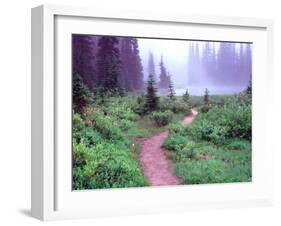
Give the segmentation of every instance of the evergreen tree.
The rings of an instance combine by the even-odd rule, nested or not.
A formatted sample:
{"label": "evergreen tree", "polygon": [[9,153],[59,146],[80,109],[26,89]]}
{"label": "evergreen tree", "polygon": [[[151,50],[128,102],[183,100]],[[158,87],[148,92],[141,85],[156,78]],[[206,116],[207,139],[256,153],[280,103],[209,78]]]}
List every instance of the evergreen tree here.
{"label": "evergreen tree", "polygon": [[204,113],[208,112],[210,107],[209,98],[209,91],[206,87],[204,95],[204,100],[203,98],[204,102],[203,109],[202,109]]}
{"label": "evergreen tree", "polygon": [[158,85],[159,88],[162,89],[167,89],[169,86],[170,79],[163,61],[163,56],[161,56],[161,60],[159,65],[160,67],[160,71],[159,80],[160,78]]}
{"label": "evergreen tree", "polygon": [[202,63],[201,61],[199,47],[198,42],[193,42],[193,41],[189,43],[189,51],[187,69],[187,81],[188,85],[202,85],[203,78],[202,77],[203,73],[202,72]]}
{"label": "evergreen tree", "polygon": [[145,100],[145,106],[144,104],[145,112],[151,112],[157,110],[159,106],[159,97],[157,95],[157,90],[155,85],[155,81],[152,74],[150,74],[148,79],[147,84]]}
{"label": "evergreen tree", "polygon": [[120,90],[122,89],[122,85],[120,81],[121,77],[121,66],[120,55],[118,47],[118,39],[115,37],[108,36],[104,36],[99,39],[98,45],[97,60],[98,85],[99,88],[104,88],[108,93],[115,94],[119,94]]}
{"label": "evergreen tree", "polygon": [[219,86],[220,84],[225,85],[232,85],[233,83],[237,83],[237,67],[236,63],[237,63],[235,47],[235,43],[224,42],[220,42],[217,57],[218,70],[216,82]]}
{"label": "evergreen tree", "polygon": [[132,73],[131,70],[131,65],[130,61],[132,58],[132,57],[131,38],[121,38],[120,43],[120,55],[122,64],[121,67],[121,77],[120,81],[121,81],[123,87],[128,91],[132,91],[132,78],[130,77]]}
{"label": "evergreen tree", "polygon": [[136,38],[132,38],[132,42],[133,58],[132,57],[134,71],[133,74],[134,74],[133,83],[133,89],[138,91],[143,90],[144,83],[143,79],[144,79],[143,73],[143,69],[141,59],[139,53],[139,49],[138,42]]}
{"label": "evergreen tree", "polygon": [[209,79],[209,78],[216,82],[217,72],[217,62],[216,57],[215,46],[214,42],[205,42],[204,46],[203,44],[202,59],[202,66],[204,70],[204,72],[205,78]]}
{"label": "evergreen tree", "polygon": [[175,93],[172,81],[170,79],[168,90],[168,98],[173,101],[175,101],[176,97],[175,98],[176,93]]}
{"label": "evergreen tree", "polygon": [[97,81],[96,74],[95,61],[97,37],[90,35],[79,35],[76,34],[72,35],[72,68],[73,74],[77,74],[76,73],[80,75],[82,81],[87,87],[92,88],[96,85],[96,79]]}
{"label": "evergreen tree", "polygon": [[148,76],[152,76],[154,81],[156,82],[157,81],[156,76],[155,67],[154,58],[152,52],[149,53],[148,62]]}
{"label": "evergreen tree", "polygon": [[139,55],[138,42],[136,38],[130,38],[126,37],[121,39],[120,49],[120,53],[122,64],[122,76],[121,81],[124,87],[127,91],[138,91],[143,89],[143,70],[140,56]]}
{"label": "evergreen tree", "polygon": [[84,108],[88,106],[90,102],[91,98],[91,95],[89,89],[82,83],[82,79],[81,78],[78,74],[75,74],[73,75],[72,92],[73,108],[75,113],[83,113]]}
{"label": "evergreen tree", "polygon": [[189,103],[190,99],[190,96],[187,88],[186,91],[183,95],[183,98],[184,102]]}
{"label": "evergreen tree", "polygon": [[246,89],[246,94],[250,95],[251,97],[252,93],[252,80],[250,80],[248,85]]}

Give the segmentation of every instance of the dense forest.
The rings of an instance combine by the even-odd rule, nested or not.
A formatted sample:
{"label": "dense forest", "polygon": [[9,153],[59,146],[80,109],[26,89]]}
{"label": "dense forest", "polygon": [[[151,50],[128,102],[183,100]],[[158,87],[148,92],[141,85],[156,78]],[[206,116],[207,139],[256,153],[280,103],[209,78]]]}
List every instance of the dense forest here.
{"label": "dense forest", "polygon": [[[129,37],[98,36],[84,35],[72,35],[72,69],[73,121],[73,189],[117,188],[124,187],[136,187],[152,185],[171,185],[171,180],[157,182],[157,176],[165,177],[167,167],[173,176],[177,179],[177,184],[236,182],[245,182],[251,180],[251,102],[252,96],[251,89],[251,45],[225,42],[185,42],[186,50],[186,70],[179,76],[170,65],[165,51],[156,57],[152,48],[144,58],[140,48],[140,39]],[[229,87],[234,85],[242,88],[236,92],[231,92],[219,95],[212,94],[207,84],[211,87],[218,86]],[[155,158],[156,167],[150,167],[146,155],[150,158]],[[146,144],[153,140],[155,145],[153,150],[148,149]],[[188,87],[201,87],[194,93]],[[177,92],[184,86],[184,92]],[[179,77],[183,81],[178,83]]]}

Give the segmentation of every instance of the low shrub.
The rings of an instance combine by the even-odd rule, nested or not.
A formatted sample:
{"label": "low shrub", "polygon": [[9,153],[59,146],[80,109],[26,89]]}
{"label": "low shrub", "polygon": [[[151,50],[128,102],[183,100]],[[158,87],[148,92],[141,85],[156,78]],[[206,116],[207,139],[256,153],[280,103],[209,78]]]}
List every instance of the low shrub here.
{"label": "low shrub", "polygon": [[73,120],[72,118],[73,123],[72,126],[73,132],[76,132],[82,130],[84,127],[85,129],[85,123],[78,113],[74,113],[76,114],[73,114]]}
{"label": "low shrub", "polygon": [[185,127],[184,133],[187,135],[191,135],[194,139],[201,140],[210,141],[214,143],[215,144],[221,144],[225,143],[227,132],[227,127],[217,125],[211,121],[204,119],[201,120],[197,120],[196,123],[195,123],[190,126]]}
{"label": "low shrub", "polygon": [[173,101],[166,98],[162,98],[164,99],[161,99],[159,109],[160,107],[160,111],[166,111],[168,110],[173,112],[174,113],[182,113],[186,115],[190,114],[191,110],[191,108],[190,104],[187,103],[182,100],[175,100]]}
{"label": "low shrub", "polygon": [[179,122],[175,122],[177,123],[172,123],[167,126],[167,129],[169,129],[169,132],[172,133],[182,133],[182,132],[184,129],[183,125]]}
{"label": "low shrub", "polygon": [[104,140],[99,132],[98,132],[91,127],[88,127],[80,131],[73,133],[73,139],[75,140],[73,141],[78,143],[82,142],[89,147],[93,147],[100,143],[102,143]]}
{"label": "low shrub", "polygon": [[170,134],[166,140],[164,142],[162,146],[167,149],[170,150],[179,150],[185,147],[187,143],[189,140],[188,138],[179,134]]}
{"label": "low shrub", "polygon": [[245,150],[250,151],[251,149],[251,143],[249,141],[245,140],[231,140],[227,145],[226,147],[230,150]]}
{"label": "low shrub", "polygon": [[91,113],[91,114],[87,116],[90,120],[91,121],[95,121],[91,128],[94,130],[95,130],[100,133],[103,138],[109,141],[121,141],[128,144],[129,143],[127,138],[124,135],[119,127],[119,120],[118,120],[115,118],[108,115],[104,115],[102,112],[98,111],[94,112]]}
{"label": "low shrub", "polygon": [[73,149],[73,189],[77,190],[80,189],[112,188],[127,187],[138,187],[148,185],[144,177],[137,162],[132,159],[128,150],[119,147],[113,144],[104,143],[96,145],[94,148],[87,147],[85,143],[81,142],[78,144],[74,142]]}
{"label": "low shrub", "polygon": [[196,147],[195,143],[191,141],[189,141],[184,147],[177,150],[177,161],[182,161],[188,159],[197,159],[199,155],[198,149]]}
{"label": "low shrub", "polygon": [[175,170],[177,175],[181,177],[184,183],[189,184],[196,184],[213,183],[217,183],[222,182],[222,173],[224,172],[225,168],[223,162],[213,159],[200,159],[198,160],[193,160],[181,161],[177,163],[176,162]]}
{"label": "low shrub", "polygon": [[168,124],[172,121],[173,115],[174,114],[170,111],[167,111],[163,112],[154,112],[151,114],[151,118],[153,119],[157,126],[164,126]]}

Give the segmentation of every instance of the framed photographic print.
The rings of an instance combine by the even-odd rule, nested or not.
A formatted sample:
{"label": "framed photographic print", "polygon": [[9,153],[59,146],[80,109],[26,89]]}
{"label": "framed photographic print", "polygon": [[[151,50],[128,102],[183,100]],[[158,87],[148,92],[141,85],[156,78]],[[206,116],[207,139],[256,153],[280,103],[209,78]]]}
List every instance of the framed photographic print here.
{"label": "framed photographic print", "polygon": [[273,79],[272,74],[272,40],[273,24],[271,20],[244,18],[186,15],[167,13],[140,12],[91,9],[85,8],[45,5],[32,9],[32,216],[44,220],[121,215],[197,209],[259,206],[270,205],[272,201],[272,153],[266,141],[267,112],[271,104],[265,100],[269,96]]}

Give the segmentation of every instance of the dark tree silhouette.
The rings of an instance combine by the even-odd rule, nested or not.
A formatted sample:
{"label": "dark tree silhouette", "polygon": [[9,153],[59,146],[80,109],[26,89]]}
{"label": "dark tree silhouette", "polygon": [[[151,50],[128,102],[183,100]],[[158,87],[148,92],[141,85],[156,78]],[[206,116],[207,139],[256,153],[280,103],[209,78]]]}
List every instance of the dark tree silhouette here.
{"label": "dark tree silhouette", "polygon": [[154,58],[152,52],[149,53],[148,62],[148,76],[152,76],[154,81],[156,82],[157,81],[156,76],[155,67]]}
{"label": "dark tree silhouette", "polygon": [[167,89],[169,87],[170,79],[165,66],[163,60],[163,56],[161,56],[161,60],[159,65],[160,67],[160,71],[159,80],[158,87],[161,89]]}
{"label": "dark tree silhouette", "polygon": [[84,85],[80,76],[77,73],[73,75],[72,93],[73,103],[73,108],[75,113],[82,113],[84,108],[88,106],[90,102],[90,99],[91,95],[89,89]]}
{"label": "dark tree silhouette", "polygon": [[173,84],[171,80],[170,80],[168,88],[168,97],[170,100],[175,101],[176,97],[175,98],[176,93],[175,93]]}
{"label": "dark tree silhouette", "polygon": [[216,54],[215,49],[214,42],[206,42],[203,47],[202,58],[202,65],[204,72],[204,79],[209,78],[213,79],[211,80],[216,80],[218,73],[217,69],[218,69],[217,65]]}
{"label": "dark tree silhouette", "polygon": [[190,99],[190,96],[187,88],[186,91],[183,95],[183,98],[184,102],[189,103]]}
{"label": "dark tree silhouette", "polygon": [[133,86],[134,90],[135,90],[139,91],[143,89],[144,84],[143,77],[143,69],[140,56],[139,53],[139,49],[138,42],[136,38],[133,38],[132,40],[132,44],[133,56],[132,60],[134,71]]}
{"label": "dark tree silhouette", "polygon": [[159,106],[159,97],[157,95],[157,90],[154,79],[152,74],[150,74],[148,79],[147,84],[145,100],[144,109],[145,107],[145,112],[151,112],[157,110]]}
{"label": "dark tree silhouette", "polygon": [[74,34],[76,35],[72,35],[72,71],[75,75],[75,73],[79,74],[82,80],[82,82],[90,88],[92,88],[96,85],[96,80],[95,59],[96,49],[97,37],[88,35],[78,35]]}
{"label": "dark tree silhouette", "polygon": [[124,87],[127,91],[138,91],[143,89],[143,70],[140,56],[139,55],[139,51],[138,42],[136,38],[129,38],[125,37],[127,38],[121,38],[120,51],[121,58],[122,64],[122,78],[121,80]]}
{"label": "dark tree silhouette", "polygon": [[203,99],[204,103],[202,111],[205,113],[209,111],[210,106],[209,99],[209,91],[206,87],[204,94],[204,98]]}
{"label": "dark tree silhouette", "polygon": [[120,90],[121,88],[122,90],[122,85],[120,81],[121,77],[121,66],[120,55],[119,50],[117,46],[119,40],[115,37],[108,36],[104,36],[99,39],[98,45],[97,60],[98,88],[103,88],[107,91],[113,94],[119,94]]}
{"label": "dark tree silhouette", "polygon": [[190,42],[189,45],[189,52],[187,68],[187,72],[188,84],[191,85],[200,85],[202,81],[202,68],[199,50],[198,42],[194,43],[195,42]]}

